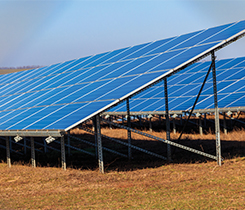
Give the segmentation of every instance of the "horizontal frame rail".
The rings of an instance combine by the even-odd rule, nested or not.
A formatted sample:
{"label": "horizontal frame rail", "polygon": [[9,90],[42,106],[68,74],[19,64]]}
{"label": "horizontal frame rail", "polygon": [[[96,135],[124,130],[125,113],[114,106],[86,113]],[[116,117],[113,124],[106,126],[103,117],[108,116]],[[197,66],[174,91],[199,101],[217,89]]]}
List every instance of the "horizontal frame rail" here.
{"label": "horizontal frame rail", "polygon": [[[12,152],[14,152],[20,155],[24,155],[24,154],[19,152],[12,149],[9,150]],[[0,145],[0,148],[6,149],[6,146]]]}
{"label": "horizontal frame rail", "polygon": [[[164,115],[167,113],[164,111],[131,111],[131,116],[144,115],[153,114],[160,115]],[[238,107],[222,108],[218,108],[218,111],[221,112],[226,112],[231,111],[235,112],[240,111],[245,111],[245,106],[241,106],[243,107]],[[214,108],[210,108],[212,109],[197,109],[192,112],[194,113],[213,113],[215,112]],[[101,116],[112,115],[127,115],[127,112],[125,111],[121,112],[107,112],[101,113]],[[190,110],[179,110],[173,111],[175,110],[170,110],[169,113],[170,115],[177,114],[181,115],[182,114],[186,113],[190,113]],[[163,99],[164,101],[164,98]]]}
{"label": "horizontal frame rail", "polygon": [[[47,149],[53,150],[59,152],[60,152],[60,150],[47,145],[46,144]],[[35,141],[35,144],[40,146],[44,147],[44,145],[40,143]],[[34,149],[40,152],[44,152],[43,151],[36,149]],[[26,138],[26,140],[30,141],[30,139]],[[25,145],[18,142],[20,144],[23,146]],[[26,145],[27,148],[32,148],[30,147]],[[12,142],[16,143],[16,142],[12,140]]]}
{"label": "horizontal frame rail", "polygon": [[[67,144],[65,144],[65,146],[70,148],[84,153],[92,156],[95,156],[95,154],[82,149],[78,148],[75,147]],[[54,141],[55,143],[60,144],[62,143],[58,141]]]}
{"label": "horizontal frame rail", "polygon": [[[24,144],[17,142],[16,142],[12,140],[10,141],[14,143],[15,143],[15,144],[20,146],[24,146]],[[44,152],[40,150],[35,148],[35,151],[42,153]],[[31,146],[26,145],[26,148],[31,149]],[[36,145],[36,142],[35,143]]]}

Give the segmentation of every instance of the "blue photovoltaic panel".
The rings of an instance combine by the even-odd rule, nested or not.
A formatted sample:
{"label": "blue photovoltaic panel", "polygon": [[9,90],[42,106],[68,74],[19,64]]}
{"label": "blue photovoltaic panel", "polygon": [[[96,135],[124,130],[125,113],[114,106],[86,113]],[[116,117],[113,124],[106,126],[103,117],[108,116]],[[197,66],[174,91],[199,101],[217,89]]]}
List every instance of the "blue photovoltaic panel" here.
{"label": "blue photovoltaic panel", "polygon": [[[218,104],[220,108],[243,107],[245,106],[245,57],[239,57],[241,58],[225,59],[216,61],[216,72],[218,100]],[[168,78],[168,90],[169,110],[178,111],[190,110],[193,105],[211,63],[209,60],[205,62],[195,63],[184,70]],[[156,85],[146,90],[134,97],[130,99],[130,110],[133,112],[144,112],[165,111],[164,84],[161,82]],[[210,73],[207,81],[201,94],[198,102],[195,109],[207,109],[214,108],[212,72]],[[126,112],[125,104],[121,104],[108,111],[121,112]]]}
{"label": "blue photovoltaic panel", "polygon": [[[237,22],[174,37],[98,54],[56,64],[27,71],[18,72],[4,75],[0,75],[0,130],[67,130],[109,108],[130,96],[146,88],[150,85],[168,76],[172,73],[208,54],[213,50],[218,49],[228,42],[234,41],[245,33],[245,21]],[[193,98],[188,97],[196,94],[197,87],[195,85],[194,80],[199,82],[205,73],[198,66],[208,67],[208,64],[195,64],[187,71],[183,74],[179,74],[169,80],[169,92],[173,94],[170,98],[173,97],[170,101],[170,106],[174,109],[182,109],[181,106],[190,108]],[[164,105],[159,106],[158,103],[162,96],[156,85],[155,89],[150,88],[148,92],[139,94],[132,102],[131,106],[139,110],[164,109]],[[243,75],[242,71],[238,71],[233,75],[226,74],[226,69],[220,69],[218,77],[223,79],[229,78],[237,81],[237,86],[242,92],[244,88],[237,78]],[[227,101],[227,94],[233,92],[237,92],[232,84],[229,86],[225,86],[222,90],[222,101],[219,97],[220,104]],[[233,94],[233,104],[236,105],[242,101],[240,92]],[[206,103],[205,107],[213,106],[208,97],[201,99]],[[146,106],[144,103],[144,94],[148,94],[148,100],[152,103]],[[174,98],[177,93],[182,93],[183,97]],[[154,93],[155,98],[149,98],[150,92]],[[209,94],[209,89],[205,88],[204,94]],[[190,88],[186,87],[189,83],[194,83]],[[242,68],[239,62],[237,68]],[[202,103],[197,105],[201,107]],[[208,80],[207,86],[210,85]]]}

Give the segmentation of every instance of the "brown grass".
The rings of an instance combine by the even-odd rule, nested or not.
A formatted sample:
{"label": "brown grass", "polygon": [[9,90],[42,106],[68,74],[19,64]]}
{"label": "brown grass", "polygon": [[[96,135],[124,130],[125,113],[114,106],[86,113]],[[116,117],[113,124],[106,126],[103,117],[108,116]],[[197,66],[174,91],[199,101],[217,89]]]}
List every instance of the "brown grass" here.
{"label": "brown grass", "polygon": [[[221,141],[222,157],[226,159],[235,157],[240,156],[244,156],[245,152],[245,129],[230,131],[227,136],[221,132]],[[183,134],[181,140],[177,143],[211,154],[215,155],[216,150],[215,139],[216,139],[215,134],[209,134],[204,135],[194,134]],[[145,149],[161,154],[166,155],[166,144],[152,139],[151,138],[134,133],[132,133],[132,144]],[[178,148],[173,148],[173,158],[176,163],[185,162],[194,162],[200,160],[204,161],[207,159],[200,156],[194,154]],[[102,134],[127,142],[127,131],[123,129],[116,129],[102,128],[101,130]],[[166,139],[166,131],[157,132],[155,131],[151,132],[147,130],[142,131],[144,132],[164,139]],[[86,135],[90,136],[91,135],[82,130],[77,129],[73,131],[73,134],[78,134],[83,136]],[[171,140],[177,142],[180,133],[171,133]],[[137,153],[137,151],[133,151],[134,157],[138,155],[139,159],[143,158],[144,153]],[[103,139],[103,145],[108,147],[113,143],[110,141],[106,141],[106,139]],[[127,155],[127,148],[120,147],[116,150],[122,151]],[[91,136],[93,142],[94,140],[94,136]],[[148,155],[145,159],[151,158]]]}
{"label": "brown grass", "polygon": [[244,209],[245,199],[245,158],[238,158],[225,161],[222,167],[219,167],[213,162],[193,164],[170,164],[155,168],[147,168],[139,170],[124,172],[111,171],[103,175],[97,171],[68,169],[66,172],[58,168],[31,168],[26,166],[16,165],[9,169],[4,163],[0,164],[0,209],[14,209],[18,208],[23,209]]}
{"label": "brown grass", "polygon": [[[221,134],[221,140],[228,141],[234,140],[239,141],[245,141],[245,129],[238,129],[240,130],[235,130],[231,132],[229,132],[226,136],[222,131]],[[127,130],[123,129],[117,129],[113,128],[113,129],[106,128],[102,128],[101,131],[102,134],[109,136],[113,138],[123,139],[127,139]],[[203,135],[197,134],[188,134],[184,133],[181,139],[188,139],[192,140],[205,139],[215,140],[215,135],[211,133]],[[145,130],[142,132],[150,134],[157,137],[166,138],[166,132],[164,131],[159,132],[153,131]],[[138,140],[151,140],[150,138],[134,133],[132,133],[132,138]],[[80,135],[84,134],[88,134],[89,133],[80,129],[76,128],[77,129],[71,130],[71,134]],[[171,134],[171,139],[173,140],[177,140],[180,134],[178,131],[175,135],[172,131]]]}
{"label": "brown grass", "polygon": [[[200,157],[197,154],[197,159],[192,159],[190,153],[182,150],[176,150],[174,158],[176,159],[176,163],[166,164],[166,162],[157,160],[133,151],[134,160],[129,162],[125,159],[121,162],[116,159],[108,161],[107,153],[104,153],[106,170],[106,174],[100,174],[97,168],[93,170],[89,169],[80,169],[76,170],[69,166],[68,170],[64,171],[59,168],[53,167],[38,167],[34,169],[29,166],[24,166],[19,163],[14,163],[11,169],[7,168],[6,163],[0,163],[0,209],[244,209],[245,203],[245,129],[229,132],[227,136],[221,133],[222,147],[222,154],[225,158],[222,167],[217,166],[216,162],[211,160],[199,161]],[[190,134],[184,134],[180,143],[186,145],[211,153],[215,151],[215,135],[211,134],[204,135]],[[158,153],[162,151],[162,143],[137,134],[132,133],[133,144],[149,149]],[[120,129],[116,129],[102,128],[102,134],[125,141],[127,140],[127,131]],[[77,129],[72,131],[73,134],[83,135],[83,138],[94,141],[94,137],[86,132]],[[166,136],[166,132],[152,132],[145,130],[144,132],[163,138]],[[110,146],[112,143],[103,139],[103,146]],[[171,133],[172,140],[176,141],[179,135]],[[115,149],[126,154],[127,149],[117,148]],[[78,159],[82,164],[87,157],[83,158],[80,155]],[[181,162],[181,157],[186,160]],[[233,150],[233,155],[229,155]],[[154,162],[149,163],[150,160]]]}
{"label": "brown grass", "polygon": [[28,69],[0,69],[0,75],[3,74],[5,74],[17,72],[26,70],[30,70]]}

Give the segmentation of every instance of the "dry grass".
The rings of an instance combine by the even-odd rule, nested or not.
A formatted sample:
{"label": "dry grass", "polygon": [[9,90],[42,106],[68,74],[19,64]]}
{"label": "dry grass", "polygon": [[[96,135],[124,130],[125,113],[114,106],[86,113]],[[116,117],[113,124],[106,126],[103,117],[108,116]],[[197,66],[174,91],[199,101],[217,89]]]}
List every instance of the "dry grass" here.
{"label": "dry grass", "polygon": [[17,72],[26,70],[30,70],[28,69],[0,69],[0,75],[3,74],[5,74]]}
{"label": "dry grass", "polygon": [[238,158],[225,161],[223,166],[219,167],[213,162],[193,164],[174,164],[166,165],[156,168],[147,168],[139,170],[124,172],[111,171],[103,175],[97,171],[68,169],[66,172],[58,168],[39,168],[33,169],[27,166],[15,165],[9,170],[4,163],[0,164],[0,209],[14,209],[18,208],[23,209],[244,209],[245,201],[245,158]]}
{"label": "dry grass", "polygon": [[[225,134],[221,132],[221,140],[228,141],[245,141],[245,129],[238,129],[240,130],[235,130],[231,132],[229,132],[226,136]],[[127,130],[123,129],[116,129],[102,128],[101,131],[102,134],[109,136],[113,138],[123,139],[127,139]],[[203,135],[195,134],[186,134],[185,132],[182,136],[182,139],[188,139],[193,140],[206,139],[215,140],[215,135],[211,133]],[[166,132],[164,131],[159,132],[151,131],[145,129],[143,132],[146,133],[159,137],[164,138],[166,137]],[[151,140],[150,138],[134,133],[132,133],[132,138],[138,140]],[[89,133],[88,132],[75,128],[77,129],[71,130],[71,134],[80,135],[85,134]],[[175,133],[177,134],[171,133],[171,139],[173,140],[177,140],[180,134],[179,132]]]}
{"label": "dry grass", "polygon": [[[216,162],[205,159],[205,161],[199,161],[200,156],[196,156],[198,161],[193,161],[190,153],[182,150],[176,150],[175,158],[177,163],[166,164],[166,162],[153,159],[154,161],[150,164],[150,157],[139,154],[133,151],[134,160],[130,162],[126,160],[118,160],[110,162],[105,158],[106,174],[100,174],[97,168],[93,170],[89,169],[80,169],[76,170],[69,167],[67,172],[55,167],[38,167],[34,169],[29,166],[24,166],[19,163],[14,163],[11,169],[7,168],[6,163],[0,163],[0,209],[112,209],[244,209],[245,203],[245,157],[241,157],[245,155],[245,130],[229,132],[228,135],[221,134],[222,148],[225,159],[221,167],[217,166]],[[215,145],[215,135],[211,134],[204,135],[190,134],[184,134],[180,143],[194,147],[209,152]],[[134,145],[141,146],[158,153],[162,150],[161,145],[166,145],[143,136],[132,133],[133,141]],[[127,139],[127,131],[120,129],[116,129],[102,128],[102,134],[119,139],[123,141]],[[73,134],[83,134],[83,137],[94,141],[94,137],[83,131],[74,129]],[[150,132],[146,130],[144,132],[163,138],[166,136],[166,132]],[[171,138],[176,141],[179,135],[171,133]],[[103,146],[110,146],[111,142],[103,141]],[[84,159],[79,159],[81,156],[77,159],[83,164]],[[232,151],[235,153],[231,156],[227,155]],[[180,165],[181,158],[186,158]],[[115,150],[122,152],[121,147]],[[127,148],[123,152],[127,153]],[[105,157],[108,155],[104,153]]]}
{"label": "dry grass", "polygon": [[[239,156],[244,156],[245,152],[245,129],[235,130],[227,134],[221,133],[221,140],[222,158],[228,159]],[[177,143],[211,154],[215,155],[216,150],[215,141],[215,134],[209,134],[204,135],[194,134],[183,134],[181,140]],[[166,144],[152,139],[151,138],[134,133],[132,133],[132,144],[151,151],[161,154],[166,155]],[[173,158],[176,163],[185,162],[194,162],[200,160],[205,161],[206,159],[201,156],[188,152],[178,148],[173,148]],[[127,131],[123,129],[116,129],[102,128],[101,131],[103,135],[109,136],[113,138],[122,140],[127,141]],[[165,139],[166,139],[166,132],[164,131],[159,132],[144,130],[143,132]],[[171,140],[176,142],[180,134],[178,133],[171,133]],[[88,133],[82,130],[76,129],[72,133],[82,135],[86,134],[89,135]],[[111,142],[106,142],[106,139],[103,140],[103,145],[107,146],[111,145]],[[119,147],[116,151],[122,151],[126,154],[128,152]],[[138,157],[142,158],[142,153],[139,153]],[[134,155],[137,153],[137,151],[134,151]],[[94,139],[93,135],[91,139]],[[150,157],[147,156],[146,159]]]}

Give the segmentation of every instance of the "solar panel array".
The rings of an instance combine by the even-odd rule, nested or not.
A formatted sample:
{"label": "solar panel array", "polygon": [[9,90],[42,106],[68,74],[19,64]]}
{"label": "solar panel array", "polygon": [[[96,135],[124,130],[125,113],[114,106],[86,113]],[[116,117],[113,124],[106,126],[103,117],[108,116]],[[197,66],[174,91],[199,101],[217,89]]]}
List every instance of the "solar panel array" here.
{"label": "solar panel array", "polygon": [[245,21],[241,21],[232,23],[187,34],[157,41],[116,50],[56,64],[32,70],[3,75],[0,76],[0,130],[46,130],[55,129],[67,130],[116,104],[120,101],[170,74],[173,70],[177,70],[189,63],[232,40],[237,38],[245,33]]}
{"label": "solar panel array", "polygon": [[[216,61],[216,74],[218,94],[218,104],[220,108],[241,107],[245,107],[245,57],[220,60]],[[188,67],[184,70],[168,78],[168,88],[169,110],[174,111],[182,111],[191,110],[192,107],[211,63],[210,61],[196,63]],[[130,110],[133,112],[144,112],[165,111],[164,85],[163,82],[161,82],[134,97],[130,101]],[[212,74],[210,73],[195,109],[207,109],[214,108],[213,89],[213,83]],[[123,104],[110,110],[116,112],[124,112],[127,110]]]}

